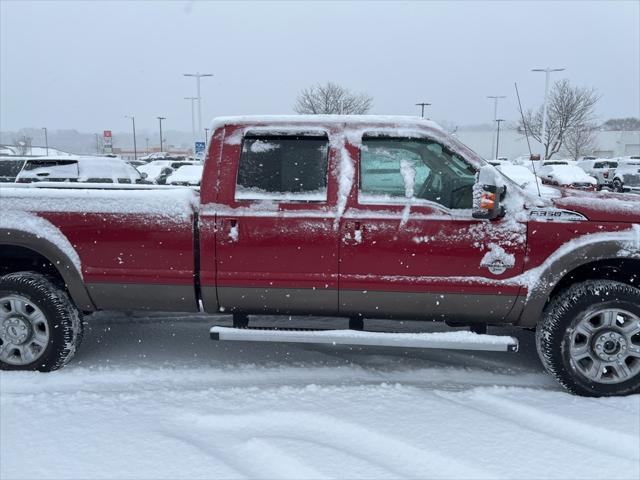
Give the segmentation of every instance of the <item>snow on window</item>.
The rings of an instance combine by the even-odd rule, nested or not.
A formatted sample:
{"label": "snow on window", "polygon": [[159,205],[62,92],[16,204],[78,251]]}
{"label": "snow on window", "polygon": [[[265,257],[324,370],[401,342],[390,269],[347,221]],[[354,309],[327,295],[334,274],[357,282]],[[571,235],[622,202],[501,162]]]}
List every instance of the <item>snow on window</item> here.
{"label": "snow on window", "polygon": [[314,191],[298,192],[271,192],[256,187],[248,188],[238,185],[236,188],[235,198],[239,200],[262,200],[271,201],[275,200],[282,201],[326,201],[326,189],[319,189]]}
{"label": "snow on window", "polygon": [[239,164],[235,198],[239,200],[293,200],[326,201],[328,153],[328,141],[326,137],[281,137],[245,137]]}
{"label": "snow on window", "polygon": [[280,148],[280,145],[275,143],[260,140],[256,140],[250,144],[250,149],[252,153],[261,153],[268,152]]}
{"label": "snow on window", "polygon": [[353,185],[355,174],[355,170],[352,159],[342,138],[335,146],[340,151],[340,157],[339,170],[336,175],[338,179],[338,197],[336,211],[336,221],[335,225],[337,228],[339,219],[344,214],[349,196]]}
{"label": "snow on window", "polygon": [[406,223],[410,208],[414,200],[430,201],[451,209],[470,209],[472,205],[472,188],[475,181],[475,170],[458,156],[447,150],[441,144],[425,139],[412,139],[377,136],[371,136],[367,133],[361,148],[360,163],[361,175],[359,193],[359,198],[367,199],[369,195],[386,195],[392,197],[401,197],[406,206],[403,218]]}
{"label": "snow on window", "polygon": [[416,168],[413,162],[411,162],[405,159],[400,159],[400,172],[403,178],[405,190],[405,195],[407,198],[411,198],[414,196],[414,192],[416,175]]}

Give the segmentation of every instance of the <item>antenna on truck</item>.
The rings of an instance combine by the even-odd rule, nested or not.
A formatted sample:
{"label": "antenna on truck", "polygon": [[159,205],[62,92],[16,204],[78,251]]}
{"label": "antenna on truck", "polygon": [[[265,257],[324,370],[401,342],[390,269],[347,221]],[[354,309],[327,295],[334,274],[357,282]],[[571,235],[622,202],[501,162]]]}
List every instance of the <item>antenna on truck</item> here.
{"label": "antenna on truck", "polygon": [[539,197],[541,197],[541,193],[538,179],[532,152],[529,139],[527,128],[527,124],[524,118],[520,97],[517,85],[517,82],[514,82],[516,92],[523,126],[530,156],[530,160],[532,164],[533,172],[535,177],[536,185]]}

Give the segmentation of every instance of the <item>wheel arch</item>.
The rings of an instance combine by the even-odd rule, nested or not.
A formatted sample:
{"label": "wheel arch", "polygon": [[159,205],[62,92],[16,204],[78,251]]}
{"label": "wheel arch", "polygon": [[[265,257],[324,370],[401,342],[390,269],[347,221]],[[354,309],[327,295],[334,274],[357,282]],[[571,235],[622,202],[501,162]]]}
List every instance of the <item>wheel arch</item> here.
{"label": "wheel arch", "polygon": [[77,308],[83,311],[94,311],[96,308],[85,286],[81,273],[69,256],[53,243],[42,237],[38,237],[35,233],[12,229],[1,229],[0,234],[0,276],[20,271],[34,271],[54,277],[65,287]]}
{"label": "wheel arch", "polygon": [[540,271],[532,280],[518,324],[524,327],[535,327],[541,318],[544,311],[551,300],[574,284],[589,280],[613,280],[640,288],[640,249],[625,253],[623,240],[615,240],[600,241],[580,246],[555,259],[547,265],[539,267]]}

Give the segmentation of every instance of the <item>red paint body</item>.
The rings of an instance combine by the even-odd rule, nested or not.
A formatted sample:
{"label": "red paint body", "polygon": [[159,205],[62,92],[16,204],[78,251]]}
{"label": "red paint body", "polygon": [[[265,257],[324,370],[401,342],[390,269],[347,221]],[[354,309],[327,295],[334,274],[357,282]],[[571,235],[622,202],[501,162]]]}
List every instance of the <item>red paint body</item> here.
{"label": "red paint body", "polygon": [[[260,295],[261,291],[282,291],[279,305],[286,304],[286,292],[303,290],[309,305],[324,301],[326,313],[350,315],[360,307],[350,305],[349,291],[367,296],[372,292],[388,292],[460,296],[489,296],[503,299],[505,306],[494,319],[516,318],[522,306],[515,307],[527,294],[527,287],[507,280],[541,264],[564,243],[585,234],[628,229],[630,223],[638,220],[638,214],[603,210],[595,202],[586,207],[570,200],[558,199],[556,207],[580,212],[589,220],[580,222],[526,221],[505,234],[500,226],[507,218],[495,221],[473,219],[469,213],[457,214],[436,205],[414,205],[406,223],[401,225],[403,205],[367,205],[359,202],[357,185],[359,146],[342,133],[344,126],[341,122],[319,120],[312,123],[307,118],[303,126],[325,129],[330,138],[328,190],[326,202],[278,202],[267,209],[255,209],[255,201],[234,200],[234,196],[241,143],[227,140],[254,126],[279,127],[283,122],[259,122],[222,125],[214,131],[209,146],[201,185],[198,229],[194,229],[195,210],[191,218],[172,222],[153,217],[140,218],[138,214],[71,213],[45,212],[38,213],[60,229],[76,249],[81,261],[84,283],[96,286],[106,284],[190,287],[185,309],[197,310],[198,292],[194,279],[199,278],[204,308],[208,311],[237,308],[238,289],[245,289],[248,295]],[[480,264],[489,244],[500,246],[514,257],[514,264],[503,273],[493,274]],[[338,175],[344,151],[348,152],[355,176],[343,211],[338,215],[339,182]],[[350,122],[348,128],[364,131],[397,128],[393,123],[372,125]],[[412,130],[440,139],[445,135],[417,121]],[[481,161],[466,149],[458,152],[476,166]],[[265,297],[264,312],[276,312],[284,308],[269,305],[270,299]],[[299,303],[292,311],[302,312],[305,306]],[[439,302],[433,302],[433,312],[439,311]],[[375,301],[365,310],[375,312]],[[393,312],[381,311],[380,316],[392,316]],[[97,308],[101,308],[99,299],[93,298]],[[200,233],[195,243],[194,231]]]}

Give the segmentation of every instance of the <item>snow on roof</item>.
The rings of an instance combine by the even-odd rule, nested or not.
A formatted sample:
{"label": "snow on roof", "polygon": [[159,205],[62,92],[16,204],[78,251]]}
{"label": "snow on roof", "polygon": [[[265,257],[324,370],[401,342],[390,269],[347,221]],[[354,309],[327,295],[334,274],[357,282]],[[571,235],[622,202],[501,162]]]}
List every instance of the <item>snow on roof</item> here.
{"label": "snow on roof", "polygon": [[211,124],[211,131],[213,132],[218,128],[227,125],[250,124],[279,124],[277,125],[289,124],[293,126],[306,125],[331,124],[361,124],[387,126],[391,125],[400,127],[415,126],[420,126],[440,131],[444,131],[440,125],[433,121],[414,116],[384,115],[248,115],[246,116],[226,116],[214,118]]}
{"label": "snow on roof", "polygon": [[0,155],[19,156],[19,151],[26,148],[27,152],[30,157],[51,156],[72,156],[73,154],[51,147],[38,146],[24,147],[18,147],[11,145],[0,145]]}

